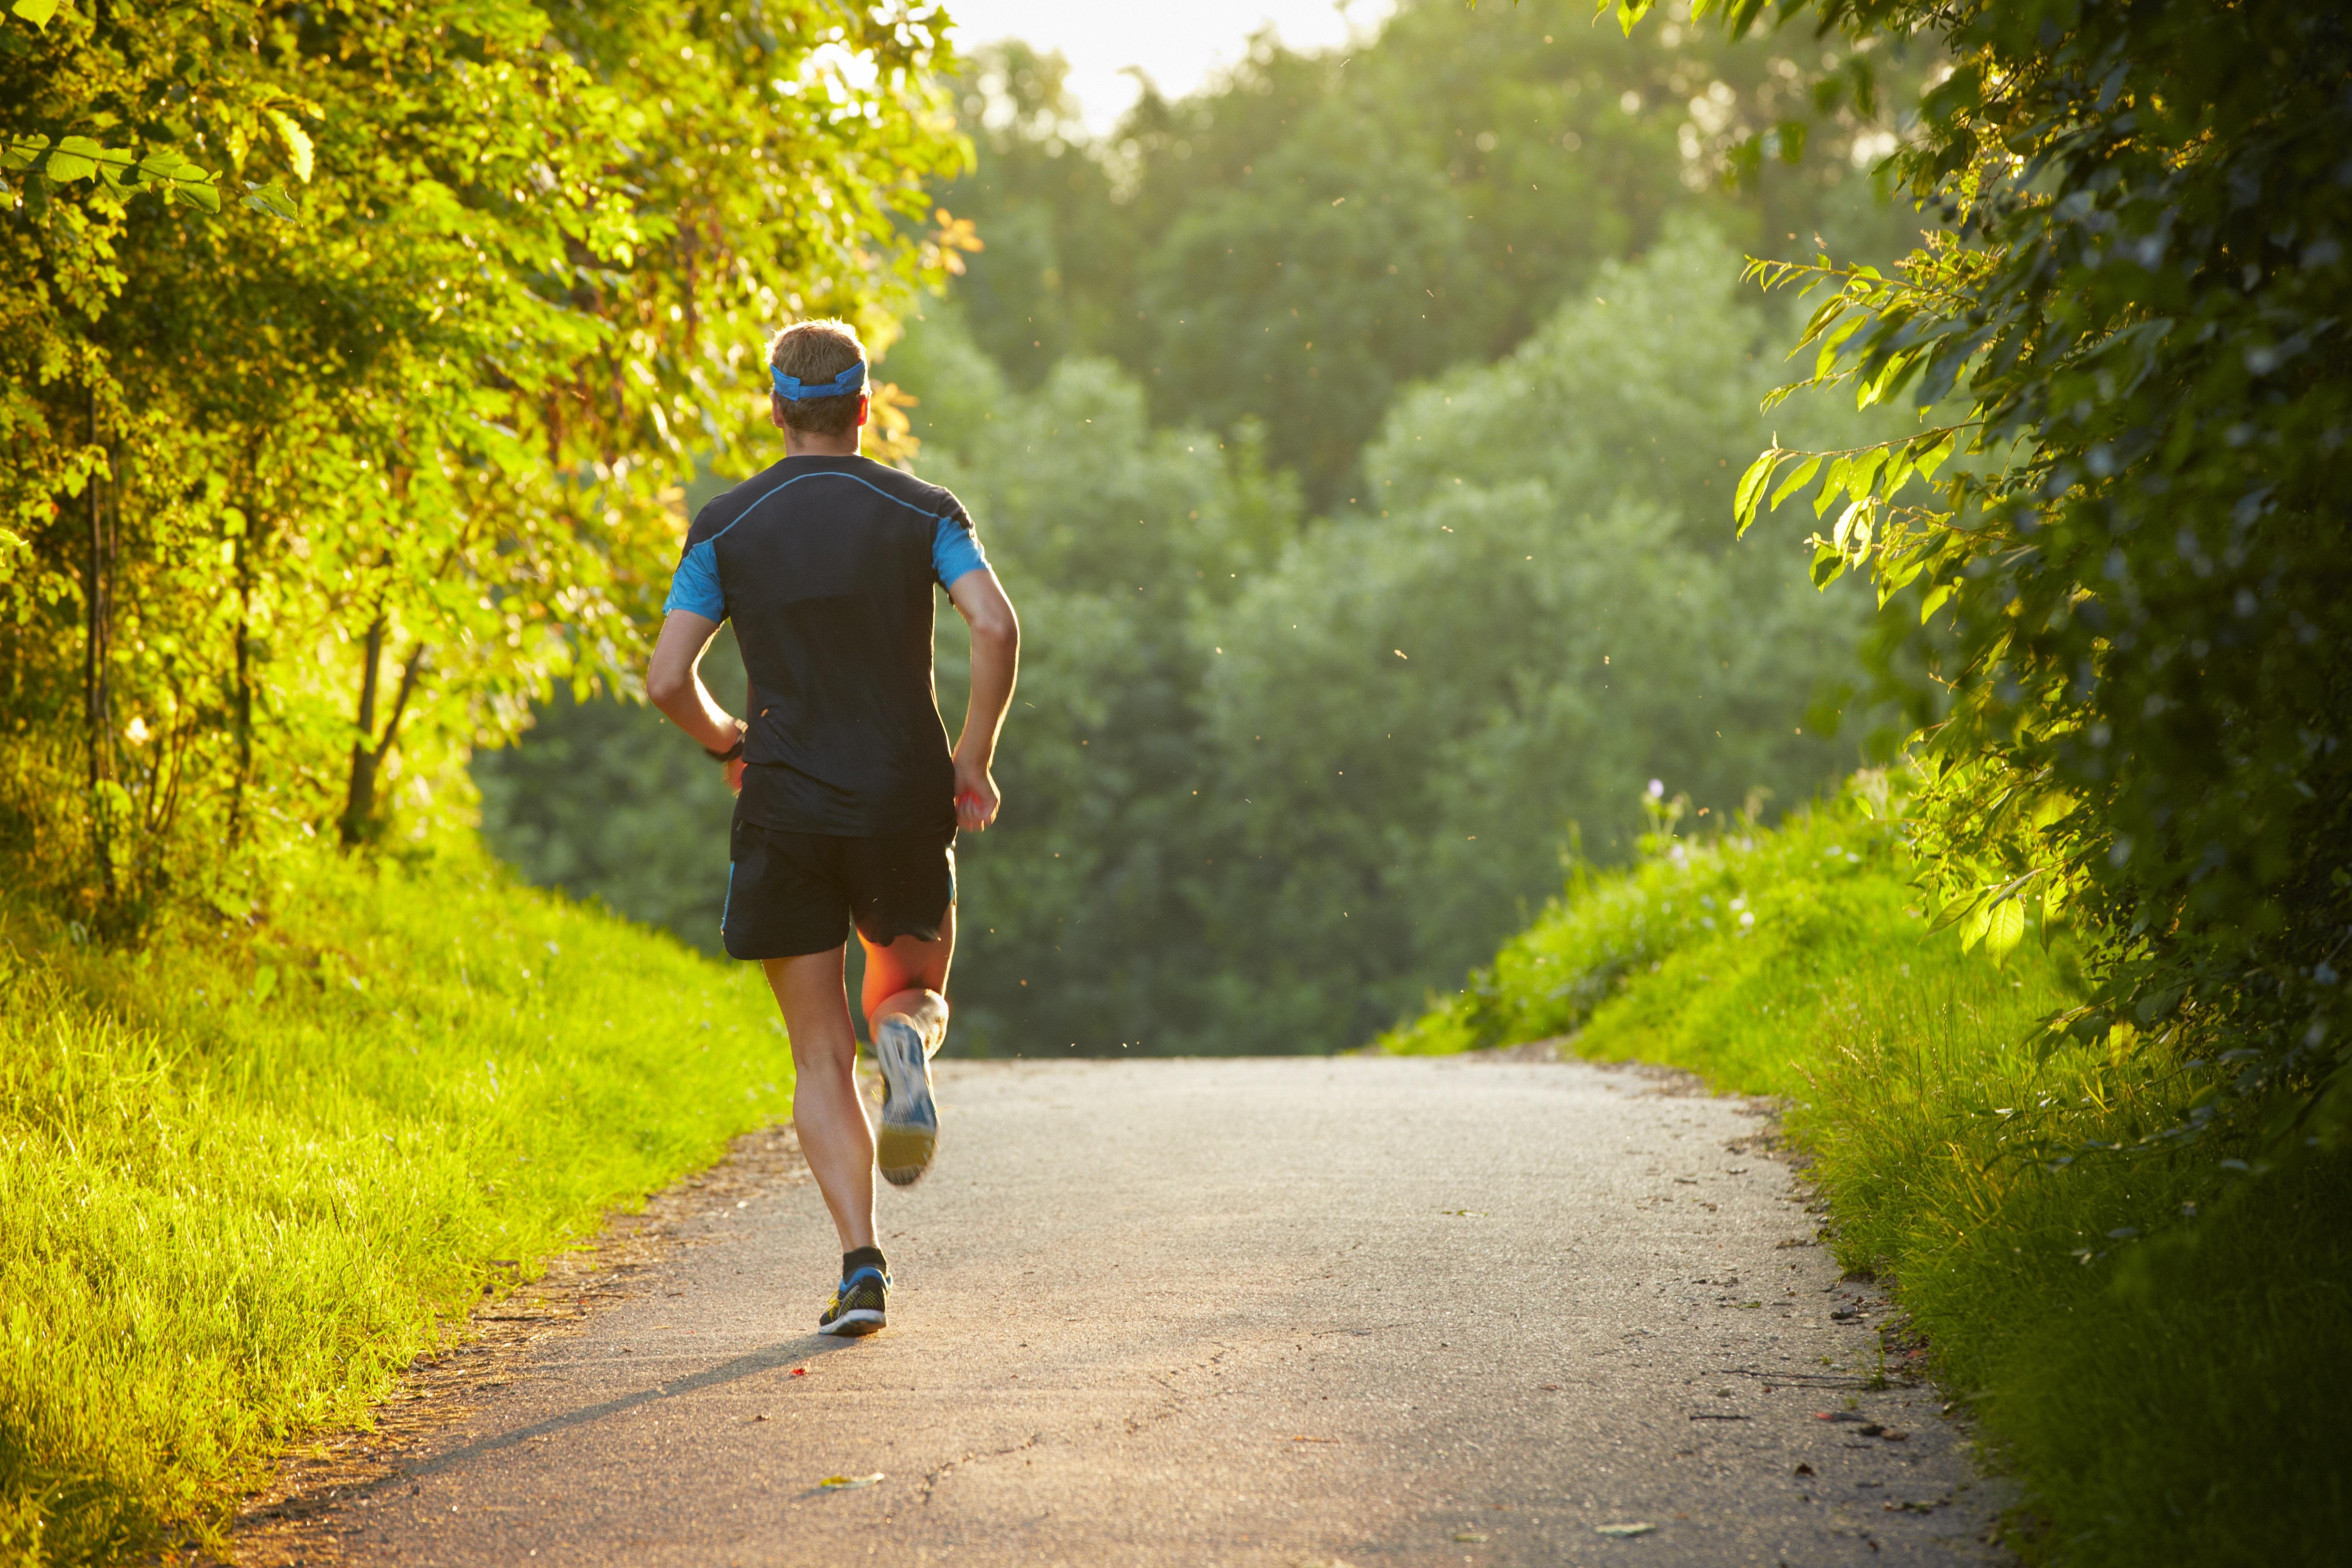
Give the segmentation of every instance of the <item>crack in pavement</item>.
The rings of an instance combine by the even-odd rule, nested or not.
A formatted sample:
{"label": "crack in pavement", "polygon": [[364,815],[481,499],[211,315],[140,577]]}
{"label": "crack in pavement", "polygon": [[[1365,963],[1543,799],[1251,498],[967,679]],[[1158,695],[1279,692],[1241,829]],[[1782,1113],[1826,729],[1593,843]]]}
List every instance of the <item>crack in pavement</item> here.
{"label": "crack in pavement", "polygon": [[951,1471],[983,1460],[1005,1458],[1035,1447],[1039,1441],[1039,1435],[1034,1434],[1022,1443],[984,1455],[966,1454],[925,1474],[920,1484],[919,1505],[928,1509],[938,1480]]}

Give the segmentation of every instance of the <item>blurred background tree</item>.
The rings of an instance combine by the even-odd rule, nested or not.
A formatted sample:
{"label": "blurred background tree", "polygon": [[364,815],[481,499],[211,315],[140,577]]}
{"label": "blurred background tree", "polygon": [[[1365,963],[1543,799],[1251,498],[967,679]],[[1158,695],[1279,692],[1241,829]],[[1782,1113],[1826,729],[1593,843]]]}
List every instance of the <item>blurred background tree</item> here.
{"label": "blurred background tree", "polygon": [[[1868,595],[1812,590],[1802,548],[1731,544],[1732,481],[1772,435],[1843,445],[1888,427],[1828,404],[1758,413],[1795,322],[1737,279],[1743,251],[1809,253],[1815,231],[1891,258],[1916,237],[1913,213],[1883,201],[1868,176],[1887,121],[1846,111],[1814,137],[1810,159],[1727,190],[1729,151],[1783,114],[1822,48],[1683,31],[1626,46],[1577,5],[1527,5],[1475,19],[1431,3],[1407,6],[1353,54],[1295,54],[1264,39],[1229,77],[1174,103],[1148,93],[1107,138],[1085,132],[1054,57],[1015,45],[980,51],[954,89],[978,162],[934,197],[986,244],[943,297],[923,302],[885,372],[912,395],[917,468],[964,498],[1024,618],[1026,664],[999,773],[1009,804],[1000,827],[962,841],[959,1048],[1027,1052],[1318,1050],[1355,1045],[1459,975],[1561,885],[1564,860],[1627,855],[1651,778],[1718,821],[1800,803],[1854,762],[1885,713],[1854,708]],[[489,841],[530,873],[716,946],[715,922],[662,888],[715,889],[724,869],[717,776],[673,777],[679,738],[589,705],[545,710],[521,747],[478,759]],[[961,623],[942,616],[940,695],[952,726],[963,702]],[[695,500],[781,455],[772,444],[715,456]],[[551,760],[644,743],[640,767]],[[647,860],[604,858],[622,837],[645,840]],[[577,843],[601,819],[626,831]]]}
{"label": "blurred background tree", "polygon": [[[1107,139],[1087,139],[1064,90],[1060,62],[1018,45],[979,50],[965,70],[959,104],[981,157],[940,198],[992,237],[961,292],[977,341],[1025,388],[1072,352],[1109,354],[1147,387],[1155,421],[1223,428],[1244,416],[1265,420],[1273,461],[1299,474],[1312,508],[1343,503],[1356,455],[1402,384],[1509,352],[1602,265],[1645,251],[1674,211],[1704,216],[1742,250],[1764,256],[1811,256],[1823,241],[1860,259],[1893,259],[1916,240],[1916,214],[1874,190],[1867,171],[1893,144],[1887,116],[1843,110],[1814,127],[1801,164],[1772,160],[1735,193],[1722,180],[1731,150],[1798,113],[1816,76],[1843,67],[1853,47],[1800,36],[1728,40],[1715,27],[1664,26],[1622,39],[1580,0],[1532,0],[1469,16],[1444,0],[1402,5],[1365,48],[1299,54],[1265,37],[1222,83],[1172,104],[1149,90]],[[1912,88],[1933,59],[1871,42],[1887,95]]]}

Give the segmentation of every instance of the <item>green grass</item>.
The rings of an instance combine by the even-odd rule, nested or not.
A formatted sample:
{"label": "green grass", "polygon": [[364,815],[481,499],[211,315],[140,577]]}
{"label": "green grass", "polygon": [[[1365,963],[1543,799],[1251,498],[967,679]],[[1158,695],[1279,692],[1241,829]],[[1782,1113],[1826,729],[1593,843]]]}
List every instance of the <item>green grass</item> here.
{"label": "green grass", "polygon": [[524,889],[478,862],[362,868],[324,853],[282,879],[264,922],[237,930],[168,931],[133,954],[86,945],[31,909],[0,904],[0,1563],[102,1563],[182,1543],[217,1543],[237,1496],[302,1431],[364,1419],[369,1399],[473,1302],[623,1205],[718,1155],[729,1136],[785,1114],[792,1081],[788,1047],[756,969],[718,964],[612,917]]}
{"label": "green grass", "polygon": [[1505,948],[1465,992],[1383,1042],[1392,1050],[1444,1051],[1570,1034],[1580,1054],[1680,1065],[1725,1089],[1786,1096],[1788,1131],[1814,1156],[1811,1173],[1831,1203],[1840,1261],[1886,1278],[1929,1346],[1938,1378],[1974,1405],[1992,1458],[2027,1489],[2012,1537],[2030,1560],[2075,1566],[2336,1563],[2352,1532],[2352,1159],[2308,1145],[2261,1151],[2224,1135],[2165,1153],[2080,1152],[2086,1143],[2131,1146],[2213,1092],[2210,1076],[2144,1044],[2035,1049],[2032,1026],[2075,991],[2063,939],[2049,954],[2033,936],[2001,966],[1926,927],[1896,836],[1848,802],[1736,841],[1685,846],[1626,872],[1588,879]]}

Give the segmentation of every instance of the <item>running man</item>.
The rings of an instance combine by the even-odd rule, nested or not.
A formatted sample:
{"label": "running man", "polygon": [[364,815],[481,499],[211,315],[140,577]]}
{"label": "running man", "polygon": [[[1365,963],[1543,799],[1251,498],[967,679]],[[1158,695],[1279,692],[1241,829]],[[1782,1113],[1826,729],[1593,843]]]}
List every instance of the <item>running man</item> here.
{"label": "running man", "polygon": [[[921,1178],[936,1148],[938,1123],[928,1064],[945,1038],[955,913],[954,841],[958,828],[984,831],[1001,804],[990,766],[1017,675],[1018,623],[961,503],[948,491],[858,455],[868,411],[864,346],[848,324],[819,320],[785,328],[770,345],[772,422],[785,433],[785,458],[705,506],[692,522],[646,679],[650,700],[726,768],[737,795],[722,939],[731,957],[761,963],[782,1010],[796,1069],[793,1112],[799,1141],[840,1235],[841,1279],[819,1332],[859,1336],[885,1327],[888,1266],[876,1241],[874,1170],[902,1186]],[[971,629],[971,698],[961,738],[950,751],[933,688],[934,584],[943,587]],[[862,1002],[886,1094],[877,1139],[854,1080],[856,1044],[844,984],[846,939],[854,929],[866,956]],[[698,664],[722,622],[731,618],[748,677],[750,713],[739,721],[719,706],[701,679]]]}

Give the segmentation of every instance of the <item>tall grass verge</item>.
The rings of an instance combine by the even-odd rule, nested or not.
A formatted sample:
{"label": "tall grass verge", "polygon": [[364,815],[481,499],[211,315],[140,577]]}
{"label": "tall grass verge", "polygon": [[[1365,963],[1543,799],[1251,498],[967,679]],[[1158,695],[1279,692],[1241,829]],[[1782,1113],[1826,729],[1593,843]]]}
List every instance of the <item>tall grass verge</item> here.
{"label": "tall grass verge", "polygon": [[2013,1540],[2030,1561],[2077,1567],[2336,1563],[2352,1538],[2352,1157],[2309,1143],[2259,1147],[2226,1131],[2185,1147],[2139,1145],[2216,1090],[2211,1074],[2139,1041],[2050,1047],[2034,1026],[2074,990],[2063,937],[2045,952],[2033,935],[2001,965],[1926,926],[1896,834],[1847,800],[1771,830],[1705,844],[1656,841],[1646,862],[1624,873],[1585,878],[1454,997],[1384,1041],[1391,1050],[1443,1051],[1569,1034],[1582,1055],[1664,1062],[1698,1072],[1721,1089],[1784,1096],[1787,1132],[1813,1156],[1810,1174],[1831,1203],[1840,1261],[1887,1279],[1929,1346],[1937,1377],[1976,1409],[1990,1457],[2025,1485]]}
{"label": "tall grass verge", "polygon": [[96,1564],[179,1544],[219,1545],[239,1490],[260,1479],[285,1440],[309,1428],[363,1419],[368,1401],[474,1300],[625,1205],[715,1156],[730,1135],[785,1113],[792,1082],[788,1047],[755,969],[720,966],[604,914],[520,888],[484,863],[359,866],[326,854],[285,874],[265,922],[168,932],[136,953],[99,949],[32,908],[0,905],[0,1563]]}

